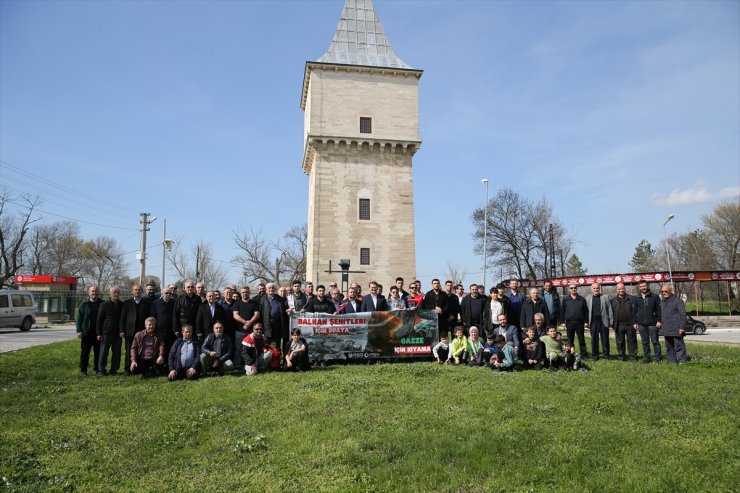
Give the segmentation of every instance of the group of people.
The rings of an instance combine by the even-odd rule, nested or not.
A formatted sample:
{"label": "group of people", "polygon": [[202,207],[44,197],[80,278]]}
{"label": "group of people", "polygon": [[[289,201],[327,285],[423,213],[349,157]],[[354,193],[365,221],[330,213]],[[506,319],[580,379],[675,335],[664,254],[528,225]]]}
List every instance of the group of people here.
{"label": "group of people", "polygon": [[[339,314],[410,309],[434,310],[437,314],[440,342],[434,349],[434,357],[441,362],[493,365],[494,369],[510,370],[520,358],[526,367],[578,367],[586,356],[585,328],[591,331],[591,358],[610,357],[610,328],[616,332],[617,359],[637,360],[637,332],[642,339],[643,362],[660,361],[662,354],[657,331],[662,328],[669,363],[687,360],[683,339],[686,317],[682,301],[673,295],[670,284],[661,286],[662,301],[641,281],[638,295],[628,296],[624,284],[618,284],[616,298],[601,294],[601,285],[594,283],[587,298],[580,296],[574,283],[563,300],[548,280],[541,289],[532,288],[526,298],[517,280],[491,288],[487,296],[482,285],[471,284],[466,294],[463,287],[447,281],[443,289],[439,279],[432,280],[432,289],[423,294],[420,281],[412,281],[405,292],[403,278],[398,277],[385,298],[382,285],[370,281],[368,294],[363,295],[361,285],[351,283],[344,297],[335,283],[330,283],[328,292],[324,286],[294,281],[290,287],[261,282],[254,297],[249,287],[226,286],[223,291],[206,289],[202,282],[184,281],[184,293],[177,296],[177,286],[170,284],[157,297],[154,284],[132,286],[130,299],[122,302],[120,287],[111,287],[109,301],[100,300],[98,286],[88,287],[87,298],[79,306],[76,322],[78,336],[81,340],[80,373],[87,376],[91,352],[97,376],[119,374],[122,348],[124,352],[123,374],[148,376],[166,374],[170,380],[236,371],[252,375],[262,371],[282,369],[297,371],[309,369],[308,345],[298,329],[289,332],[290,315],[296,312]],[[557,330],[558,324],[567,331],[567,340]],[[580,351],[577,355],[573,344],[577,336]]]}

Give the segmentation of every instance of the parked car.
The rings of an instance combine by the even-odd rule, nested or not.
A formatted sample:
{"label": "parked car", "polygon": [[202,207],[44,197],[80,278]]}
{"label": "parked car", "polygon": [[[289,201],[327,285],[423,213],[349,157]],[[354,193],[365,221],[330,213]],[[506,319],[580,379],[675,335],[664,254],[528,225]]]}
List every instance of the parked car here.
{"label": "parked car", "polygon": [[689,334],[700,335],[706,332],[706,326],[704,322],[698,320],[687,314],[686,327],[686,333]]}
{"label": "parked car", "polygon": [[18,328],[22,331],[28,331],[36,324],[36,313],[33,295],[30,291],[6,290],[0,290],[0,328]]}

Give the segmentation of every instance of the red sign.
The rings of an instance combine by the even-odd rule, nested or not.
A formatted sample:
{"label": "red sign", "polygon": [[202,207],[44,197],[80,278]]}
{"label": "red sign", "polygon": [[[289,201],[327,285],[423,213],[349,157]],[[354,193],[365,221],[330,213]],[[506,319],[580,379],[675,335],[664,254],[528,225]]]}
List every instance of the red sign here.
{"label": "red sign", "polygon": [[[607,285],[613,285],[619,283],[633,284],[643,281],[653,283],[666,282],[670,281],[670,275],[666,272],[653,272],[647,273],[606,274],[600,275],[587,275],[574,277],[558,278],[552,278],[552,285],[556,287],[566,286],[572,283],[581,286],[590,285],[596,283]],[[673,271],[673,281],[719,281],[717,280],[729,281],[740,280],[740,272],[732,271]],[[529,287],[542,286],[543,282],[541,279],[536,281],[522,281],[523,287]]]}
{"label": "red sign", "polygon": [[43,275],[20,275],[15,277],[15,282],[19,284],[37,284],[50,283],[77,284],[78,281],[76,277],[55,276]]}

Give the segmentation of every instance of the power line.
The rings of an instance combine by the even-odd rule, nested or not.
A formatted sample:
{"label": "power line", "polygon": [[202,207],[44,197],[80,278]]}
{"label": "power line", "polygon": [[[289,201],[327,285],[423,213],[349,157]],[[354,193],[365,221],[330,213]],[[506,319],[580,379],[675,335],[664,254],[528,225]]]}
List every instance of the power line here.
{"label": "power line", "polygon": [[4,160],[0,160],[0,164],[4,165],[9,170],[43,183],[71,194],[76,197],[86,197],[91,200],[104,204],[106,203],[116,209],[113,210],[123,209],[133,211],[135,211],[135,209],[98,197],[92,195],[83,191],[77,190],[62,184],[56,183],[48,179],[31,172],[25,170],[11,163]]}
{"label": "power line", "polygon": [[[45,198],[44,202],[49,204],[67,208],[71,210],[99,218],[108,221],[115,222],[121,224],[129,224],[133,221],[128,221],[128,222],[117,219],[113,219],[96,214],[89,210],[82,210],[69,204],[56,202]],[[33,185],[15,178],[6,176],[6,179],[13,182],[33,188]],[[58,198],[66,202],[68,199],[52,192],[44,191],[44,195],[50,195]]]}
{"label": "power line", "polygon": [[138,229],[134,228],[127,228],[114,226],[92,222],[78,219],[62,215],[57,214],[33,207],[33,208],[27,205],[10,200],[6,200],[7,202],[30,210],[32,209],[39,212],[53,216],[78,222],[97,226],[121,230],[138,231]]}

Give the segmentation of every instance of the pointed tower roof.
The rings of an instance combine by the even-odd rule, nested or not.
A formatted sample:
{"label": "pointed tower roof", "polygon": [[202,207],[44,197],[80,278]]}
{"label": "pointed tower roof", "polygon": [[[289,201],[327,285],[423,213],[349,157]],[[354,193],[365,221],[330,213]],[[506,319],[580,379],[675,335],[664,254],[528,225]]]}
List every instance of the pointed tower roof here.
{"label": "pointed tower roof", "polygon": [[376,13],[371,0],[346,0],[336,31],[328,51],[317,61],[323,63],[341,64],[406,69],[413,69],[395,54],[385,33],[379,18]]}

